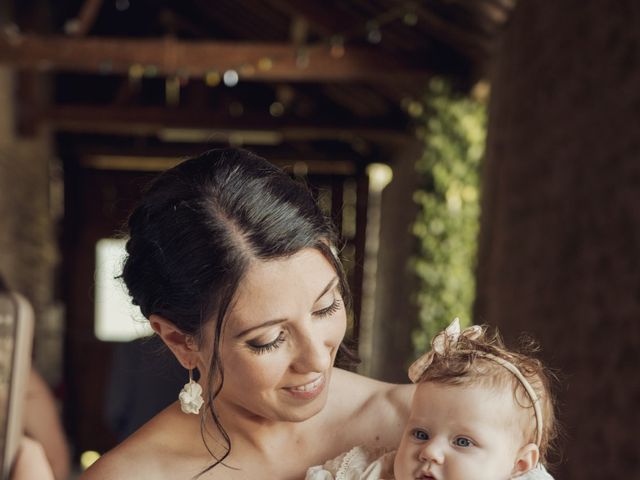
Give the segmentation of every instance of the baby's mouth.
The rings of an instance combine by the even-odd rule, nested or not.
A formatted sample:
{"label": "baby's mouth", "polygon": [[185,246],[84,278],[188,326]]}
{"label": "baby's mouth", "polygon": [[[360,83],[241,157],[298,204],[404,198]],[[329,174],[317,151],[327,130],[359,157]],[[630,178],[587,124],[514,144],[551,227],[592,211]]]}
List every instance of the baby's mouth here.
{"label": "baby's mouth", "polygon": [[420,473],[416,480],[437,480],[435,476],[431,473]]}

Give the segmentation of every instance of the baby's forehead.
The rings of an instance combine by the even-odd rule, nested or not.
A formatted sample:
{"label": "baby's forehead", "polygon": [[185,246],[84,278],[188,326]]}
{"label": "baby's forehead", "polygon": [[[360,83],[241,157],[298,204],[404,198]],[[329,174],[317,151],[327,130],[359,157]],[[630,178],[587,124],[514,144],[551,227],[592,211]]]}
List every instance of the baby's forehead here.
{"label": "baby's forehead", "polygon": [[527,424],[528,414],[517,401],[512,387],[506,384],[478,383],[445,384],[430,381],[418,383],[411,407],[411,418],[418,421],[437,423],[442,423],[446,421],[459,427],[480,428],[488,428],[497,432],[508,432],[512,434],[523,434],[523,425]]}

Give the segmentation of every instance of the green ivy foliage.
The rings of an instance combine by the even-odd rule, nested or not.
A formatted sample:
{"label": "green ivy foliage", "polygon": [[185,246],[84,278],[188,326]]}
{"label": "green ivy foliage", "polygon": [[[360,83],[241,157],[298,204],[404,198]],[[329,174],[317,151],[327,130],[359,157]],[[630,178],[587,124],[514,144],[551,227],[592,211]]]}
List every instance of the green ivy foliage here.
{"label": "green ivy foliage", "polygon": [[460,317],[462,325],[470,323],[475,291],[475,268],[480,207],[479,202],[479,176],[486,138],[486,106],[484,102],[454,93],[444,79],[435,79],[430,82],[424,101],[423,113],[418,119],[418,134],[425,143],[423,154],[416,164],[417,171],[423,178],[422,188],[415,192],[414,199],[419,204],[419,212],[412,231],[419,241],[419,253],[412,258],[412,266],[419,279],[420,288],[417,294],[420,316],[420,328],[412,334],[416,354],[426,350],[434,334],[446,327],[453,318]]}

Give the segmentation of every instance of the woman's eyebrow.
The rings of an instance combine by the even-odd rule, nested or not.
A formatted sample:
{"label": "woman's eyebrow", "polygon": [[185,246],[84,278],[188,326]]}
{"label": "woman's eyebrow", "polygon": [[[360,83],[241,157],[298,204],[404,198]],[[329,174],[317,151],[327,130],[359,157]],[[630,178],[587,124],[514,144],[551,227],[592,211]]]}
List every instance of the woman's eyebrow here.
{"label": "woman's eyebrow", "polygon": [[[244,330],[237,334],[234,338],[239,338],[255,330],[279,324],[284,322],[288,319],[282,318],[280,319],[276,319],[270,320]],[[316,299],[314,303],[318,301],[328,292],[333,288],[334,288],[338,280],[338,276],[334,276],[325,287]]]}
{"label": "woman's eyebrow", "polygon": [[276,319],[268,321],[267,321],[259,325],[252,327],[249,328],[237,334],[235,338],[239,338],[255,330],[270,326],[275,325],[282,323],[286,321],[286,319]]}
{"label": "woman's eyebrow", "polygon": [[338,276],[334,276],[325,287],[318,297],[316,299],[314,303],[318,301],[328,292],[333,288],[334,288],[338,280]]}

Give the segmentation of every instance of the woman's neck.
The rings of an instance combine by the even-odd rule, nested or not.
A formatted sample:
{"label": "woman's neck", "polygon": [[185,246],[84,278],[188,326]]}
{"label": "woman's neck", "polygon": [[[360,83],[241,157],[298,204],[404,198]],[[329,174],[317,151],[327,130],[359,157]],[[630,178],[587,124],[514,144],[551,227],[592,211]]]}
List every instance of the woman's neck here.
{"label": "woman's neck", "polygon": [[[269,419],[255,414],[236,404],[229,404],[221,401],[215,403],[215,409],[219,419],[233,446],[233,450],[250,449],[256,453],[268,455],[280,449],[284,452],[290,452],[291,448],[303,441],[306,433],[313,428],[321,414],[299,422],[295,422]],[[224,438],[208,414],[207,428],[215,437],[212,441],[219,442]]]}

